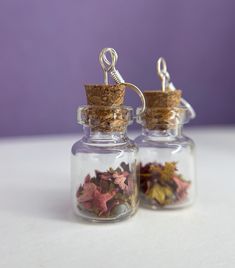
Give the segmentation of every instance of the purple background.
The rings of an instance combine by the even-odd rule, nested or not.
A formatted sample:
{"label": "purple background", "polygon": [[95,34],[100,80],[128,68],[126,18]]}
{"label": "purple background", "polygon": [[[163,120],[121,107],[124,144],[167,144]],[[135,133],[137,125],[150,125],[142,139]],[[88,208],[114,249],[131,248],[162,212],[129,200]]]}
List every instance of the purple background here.
{"label": "purple background", "polygon": [[[102,73],[98,60],[98,55],[101,49],[108,46],[115,48],[119,54],[118,68],[127,82],[133,82],[144,90],[159,88],[160,84],[155,72],[155,61],[160,56],[164,56],[168,63],[168,67],[175,85],[179,88],[183,89],[185,98],[192,103],[197,112],[197,117],[192,124],[235,124],[235,17],[234,13],[235,5],[235,0],[171,0],[151,0],[147,1],[127,0],[110,1],[106,0],[76,0],[0,0],[0,136],[74,132],[80,130],[76,123],[76,107],[85,102],[83,84],[88,83],[101,83],[103,79]],[[127,97],[126,103],[136,107],[139,101],[135,94],[130,92]]]}

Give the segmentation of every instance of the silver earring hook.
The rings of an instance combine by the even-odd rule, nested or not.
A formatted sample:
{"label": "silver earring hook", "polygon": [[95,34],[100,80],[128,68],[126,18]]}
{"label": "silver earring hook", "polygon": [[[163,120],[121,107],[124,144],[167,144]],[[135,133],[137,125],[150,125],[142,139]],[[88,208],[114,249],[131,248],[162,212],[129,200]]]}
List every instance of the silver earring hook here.
{"label": "silver earring hook", "polygon": [[[117,64],[118,56],[118,55],[116,51],[112,48],[105,48],[100,52],[102,53],[102,57],[107,68],[107,71],[109,71],[113,68],[115,68],[116,62]],[[111,63],[108,59],[106,55],[109,51],[111,59]],[[103,54],[102,52],[103,50]]]}
{"label": "silver earring hook", "polygon": [[102,50],[99,55],[99,61],[101,65],[103,71],[104,79],[104,84],[106,84],[107,86],[108,82],[108,72],[110,68],[109,65],[108,67],[104,59],[104,53],[106,53],[107,48],[105,48],[103,49]]}
{"label": "silver earring hook", "polygon": [[[118,55],[116,51],[112,48],[103,48],[100,53],[99,55],[99,59],[101,66],[103,70],[104,76],[104,82],[107,86],[108,82],[108,74],[110,73],[111,76],[116,83],[119,84],[123,85],[130,88],[136,92],[139,96],[141,100],[142,104],[142,108],[141,113],[144,112],[146,104],[145,105],[145,100],[144,96],[142,92],[138,87],[133,84],[129,83],[126,83],[125,81],[119,72],[116,68],[116,64],[118,59]],[[107,57],[107,53],[109,53],[111,58],[111,62],[109,61]]]}
{"label": "silver earring hook", "polygon": [[[99,60],[103,70],[104,74],[104,83],[107,84],[108,84],[108,74],[109,72],[112,78],[113,78],[115,82],[119,84],[124,82],[124,80],[119,72],[115,67],[118,59],[118,55],[116,51],[112,48],[104,48],[100,53]],[[109,53],[111,58],[111,62],[109,61],[107,57],[107,53]]]}
{"label": "silver earring hook", "polygon": [[[167,72],[167,67],[166,60],[162,57],[161,56],[158,60],[156,65],[157,73],[160,78],[162,82],[162,91],[165,92],[166,90],[167,89],[172,91],[177,90],[172,82],[170,82],[170,75],[168,71]],[[196,117],[196,113],[190,103],[183,98],[181,98],[181,104],[189,111],[191,119],[193,119]]]}
{"label": "silver earring hook", "polygon": [[170,75],[167,70],[167,65],[165,59],[162,57],[160,57],[157,62],[156,67],[157,73],[160,78],[162,82],[162,91],[165,92],[169,85],[170,81]]}

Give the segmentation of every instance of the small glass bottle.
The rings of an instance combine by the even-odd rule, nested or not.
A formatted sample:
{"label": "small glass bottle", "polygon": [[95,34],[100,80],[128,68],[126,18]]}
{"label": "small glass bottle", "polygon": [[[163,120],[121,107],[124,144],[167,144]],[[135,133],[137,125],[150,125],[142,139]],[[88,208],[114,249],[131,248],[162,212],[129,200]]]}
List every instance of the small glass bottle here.
{"label": "small glass bottle", "polygon": [[[140,182],[140,197],[143,206],[154,209],[169,209],[182,208],[191,205],[195,198],[195,169],[194,142],[189,138],[183,134],[183,125],[189,121],[192,116],[191,111],[184,105],[180,105],[182,102],[180,90],[173,90],[168,87],[161,91],[147,91],[143,92],[146,102],[146,111],[138,116],[137,121],[143,126],[142,135],[138,136],[135,141],[139,148],[138,158]],[[184,104],[187,101],[183,100]]]}
{"label": "small glass bottle", "polygon": [[79,107],[78,112],[78,123],[82,124],[84,129],[84,136],[72,146],[72,161],[71,165],[72,181],[72,200],[75,213],[85,219],[97,222],[106,222],[119,221],[129,217],[135,213],[139,204],[136,170],[137,148],[133,141],[128,138],[126,131],[128,126],[132,121],[133,116],[131,107],[127,107],[122,105],[124,99],[125,87],[122,85],[85,85],[87,97],[88,105]]}

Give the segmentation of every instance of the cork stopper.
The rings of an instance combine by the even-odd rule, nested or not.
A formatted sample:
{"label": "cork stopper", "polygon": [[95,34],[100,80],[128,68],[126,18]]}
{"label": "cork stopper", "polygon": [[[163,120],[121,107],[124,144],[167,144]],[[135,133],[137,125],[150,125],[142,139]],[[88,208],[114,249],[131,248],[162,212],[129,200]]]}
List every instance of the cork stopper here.
{"label": "cork stopper", "polygon": [[146,110],[142,118],[143,123],[145,127],[151,130],[165,130],[174,127],[179,121],[177,116],[180,109],[179,107],[181,99],[181,90],[168,90],[164,91],[156,90],[154,91],[147,91],[143,92],[146,102]]}
{"label": "cork stopper", "polygon": [[104,84],[100,85],[85,85],[85,89],[87,98],[88,105],[84,107],[78,111],[78,120],[79,122],[88,126],[94,131],[107,132],[121,132],[125,130],[128,124],[131,120],[132,114],[132,110],[128,107],[123,106],[124,102],[125,92],[125,86],[120,84],[112,85],[107,85]]}
{"label": "cork stopper", "polygon": [[170,90],[166,91],[154,90],[156,91],[145,91],[143,92],[145,99],[147,108],[165,108],[178,107],[180,103],[182,93],[181,90],[177,90],[171,91]]}
{"label": "cork stopper", "polygon": [[123,105],[124,101],[125,91],[125,86],[123,85],[118,84],[114,85],[107,85],[104,84],[100,85],[85,85],[85,89],[87,98],[87,101],[88,105],[101,106],[118,106]]}

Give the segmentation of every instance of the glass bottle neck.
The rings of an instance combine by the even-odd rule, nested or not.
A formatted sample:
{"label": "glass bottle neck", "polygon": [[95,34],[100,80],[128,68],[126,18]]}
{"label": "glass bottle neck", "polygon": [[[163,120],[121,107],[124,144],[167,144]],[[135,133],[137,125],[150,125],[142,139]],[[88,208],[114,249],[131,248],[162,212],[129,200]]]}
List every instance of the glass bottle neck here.
{"label": "glass bottle neck", "polygon": [[85,127],[83,128],[84,132],[84,136],[83,138],[84,142],[92,144],[106,144],[104,145],[111,144],[122,144],[126,143],[128,139],[126,129],[124,131],[120,132],[107,132],[95,131],[88,127]]}
{"label": "glass bottle neck", "polygon": [[150,130],[146,128],[142,128],[142,134],[149,137],[149,138],[158,139],[173,139],[173,138],[182,136],[182,125],[179,125],[172,127],[165,130]]}

